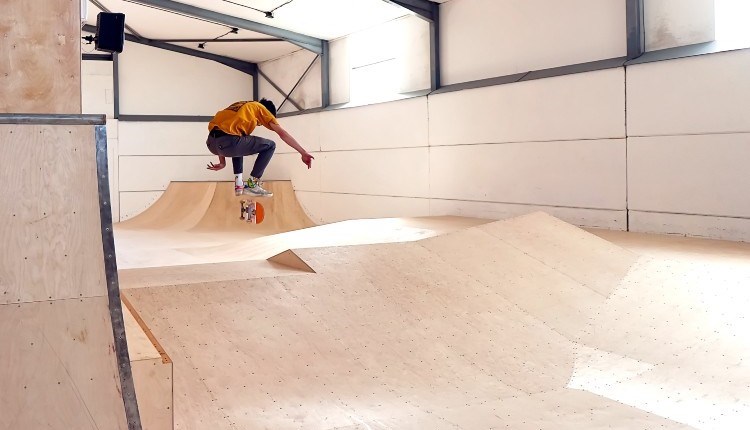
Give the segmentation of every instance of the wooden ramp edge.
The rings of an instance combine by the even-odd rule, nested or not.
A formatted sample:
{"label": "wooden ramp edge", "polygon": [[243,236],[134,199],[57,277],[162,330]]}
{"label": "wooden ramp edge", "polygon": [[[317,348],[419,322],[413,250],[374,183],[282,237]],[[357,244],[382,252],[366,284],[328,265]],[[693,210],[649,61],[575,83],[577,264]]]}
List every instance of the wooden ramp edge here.
{"label": "wooden ramp edge", "polygon": [[267,259],[272,262],[303,271],[304,272],[312,273],[316,273],[314,269],[301,258],[294,250],[288,250]]}
{"label": "wooden ramp edge", "polygon": [[174,399],[173,364],[171,359],[129,300],[122,294],[123,314],[130,355],[130,363],[137,397],[139,401],[139,409],[141,421],[144,429],[151,430],[174,430]]}

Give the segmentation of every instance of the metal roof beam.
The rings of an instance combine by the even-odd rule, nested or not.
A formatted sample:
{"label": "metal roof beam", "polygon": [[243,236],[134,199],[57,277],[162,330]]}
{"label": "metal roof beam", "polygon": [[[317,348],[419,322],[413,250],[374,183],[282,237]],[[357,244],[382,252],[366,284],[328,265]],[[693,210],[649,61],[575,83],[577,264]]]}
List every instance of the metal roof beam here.
{"label": "metal roof beam", "polygon": [[218,24],[256,32],[283,39],[300,47],[318,54],[322,54],[323,46],[323,40],[316,38],[265,24],[217,12],[170,0],[130,0],[131,2],[191,16],[213,22]]}
{"label": "metal roof beam", "polygon": [[428,0],[383,0],[386,2],[405,8],[418,15],[422,18],[430,22],[434,22],[437,21],[438,17],[439,4],[433,2]]}
{"label": "metal roof beam", "polygon": [[[146,38],[139,38],[133,35],[126,33],[124,38],[128,41],[154,47],[196,57],[215,61],[248,74],[252,75],[257,68],[257,64],[206,52],[201,50],[197,50]],[[81,30],[91,33],[96,33],[96,26],[86,24]]]}

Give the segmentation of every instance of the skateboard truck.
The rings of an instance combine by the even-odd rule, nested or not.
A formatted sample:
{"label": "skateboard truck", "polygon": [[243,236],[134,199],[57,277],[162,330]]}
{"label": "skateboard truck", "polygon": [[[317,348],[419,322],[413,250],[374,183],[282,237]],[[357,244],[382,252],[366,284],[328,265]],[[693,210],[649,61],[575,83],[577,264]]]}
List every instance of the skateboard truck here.
{"label": "skateboard truck", "polygon": [[241,210],[240,219],[253,224],[258,224],[262,222],[264,218],[264,209],[262,205],[258,203],[253,200],[241,200],[240,202]]}

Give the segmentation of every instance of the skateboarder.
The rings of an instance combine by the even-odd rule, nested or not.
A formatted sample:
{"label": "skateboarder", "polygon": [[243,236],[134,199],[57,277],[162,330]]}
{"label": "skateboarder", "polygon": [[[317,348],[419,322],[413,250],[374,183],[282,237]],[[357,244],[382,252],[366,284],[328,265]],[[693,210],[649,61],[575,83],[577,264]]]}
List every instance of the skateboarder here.
{"label": "skateboarder", "polygon": [[[274,153],[276,145],[274,141],[257,136],[250,135],[257,126],[261,125],[277,133],[282,140],[301,154],[302,161],[307,167],[311,168],[313,157],[286,131],[279,124],[276,118],[276,108],[273,102],[263,98],[259,102],[251,101],[240,101],[216,113],[209,125],[209,134],[206,142],[208,150],[213,154],[219,156],[219,164],[209,163],[207,169],[215,171],[221,170],[226,166],[225,157],[231,157],[235,176],[235,195],[247,194],[259,196],[272,196],[271,192],[264,190],[261,186],[260,180]],[[243,181],[243,156],[259,154],[246,185]]]}

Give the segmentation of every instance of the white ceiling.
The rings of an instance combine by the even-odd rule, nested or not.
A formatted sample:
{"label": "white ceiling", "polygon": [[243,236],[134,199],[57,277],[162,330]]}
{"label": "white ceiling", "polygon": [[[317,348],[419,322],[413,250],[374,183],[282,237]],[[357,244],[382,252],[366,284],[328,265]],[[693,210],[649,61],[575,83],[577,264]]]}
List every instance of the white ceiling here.
{"label": "white ceiling", "polygon": [[[266,18],[264,14],[223,0],[178,0],[183,3],[327,40],[332,40],[410,14],[407,10],[381,0],[295,0],[275,11],[273,19]],[[208,41],[229,31],[226,26],[182,16],[122,0],[98,0],[109,10],[126,14],[126,23],[142,36],[151,39],[200,39]],[[282,56],[301,49],[295,45],[287,42],[253,42],[213,43],[209,42],[204,49],[208,52],[251,62],[261,62]],[[271,10],[289,0],[231,0],[232,2],[246,5],[263,10]],[[222,38],[271,38],[265,35],[241,29],[237,35],[231,34]],[[86,22],[95,26],[99,9],[89,2],[89,11]],[[174,42],[174,44],[198,49],[198,42]]]}

